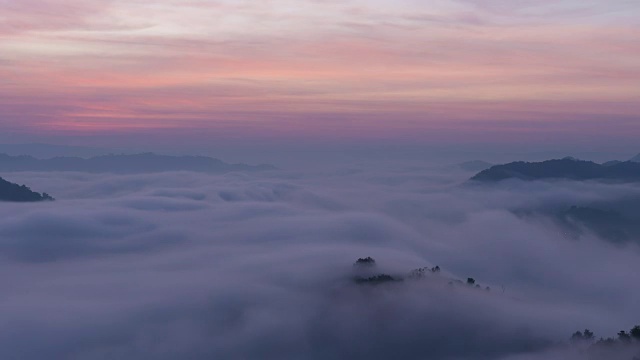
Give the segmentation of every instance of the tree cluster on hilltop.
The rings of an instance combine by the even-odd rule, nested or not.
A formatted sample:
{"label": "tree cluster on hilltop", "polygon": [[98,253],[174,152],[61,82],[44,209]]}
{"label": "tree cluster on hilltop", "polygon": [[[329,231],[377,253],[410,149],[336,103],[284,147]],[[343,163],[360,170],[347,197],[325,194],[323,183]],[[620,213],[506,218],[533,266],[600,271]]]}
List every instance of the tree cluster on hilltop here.
{"label": "tree cluster on hilltop", "polygon": [[[424,278],[429,275],[436,275],[440,274],[441,270],[440,266],[418,268],[411,271],[406,275],[394,275],[394,276],[384,273],[371,274],[370,271],[376,268],[376,261],[371,257],[367,257],[363,258],[358,258],[354,264],[357,269],[366,270],[370,273],[366,276],[358,275],[354,277],[354,282],[358,284],[371,284],[375,285],[383,283],[404,281],[406,279],[419,280]],[[447,283],[450,285],[465,285],[477,289],[482,288],[476,281],[474,278],[469,277],[464,281],[457,279],[452,279]],[[485,290],[490,291],[490,287],[486,286]]]}
{"label": "tree cluster on hilltop", "polygon": [[624,330],[619,331],[615,337],[609,337],[605,338],[601,337],[597,340],[593,332],[587,329],[573,333],[570,340],[573,345],[580,346],[586,346],[586,350],[588,358],[601,359],[621,359],[640,360],[640,325],[636,325],[628,331]]}

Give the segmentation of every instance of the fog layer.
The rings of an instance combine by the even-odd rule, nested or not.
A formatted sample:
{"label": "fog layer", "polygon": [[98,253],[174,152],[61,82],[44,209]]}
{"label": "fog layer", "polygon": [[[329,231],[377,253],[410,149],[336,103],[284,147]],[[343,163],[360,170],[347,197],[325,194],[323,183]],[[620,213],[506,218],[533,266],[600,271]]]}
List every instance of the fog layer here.
{"label": "fog layer", "polygon": [[[531,208],[582,206],[640,196],[640,187],[632,184],[617,185],[588,182],[530,182],[508,181],[495,186],[470,186],[464,181],[472,175],[457,169],[430,168],[418,163],[383,170],[363,167],[348,167],[317,173],[274,171],[265,173],[213,175],[179,172],[145,175],[103,175],[76,173],[12,173],[5,178],[52,194],[58,201],[38,204],[0,203],[0,268],[1,272],[0,357],[4,359],[141,359],[204,359],[221,358],[301,359],[361,358],[378,359],[533,359],[568,358],[574,354],[556,347],[576,330],[588,327],[598,336],[609,336],[640,321],[640,289],[636,287],[639,255],[636,243],[613,244],[586,230],[578,238],[566,236],[561,226],[545,215],[523,216],[518,211]],[[354,260],[365,255],[377,259],[377,272],[404,277],[406,281],[373,285],[354,284]],[[440,266],[443,272],[414,281],[406,276],[413,268]],[[483,289],[449,284],[450,280],[473,277]]]}

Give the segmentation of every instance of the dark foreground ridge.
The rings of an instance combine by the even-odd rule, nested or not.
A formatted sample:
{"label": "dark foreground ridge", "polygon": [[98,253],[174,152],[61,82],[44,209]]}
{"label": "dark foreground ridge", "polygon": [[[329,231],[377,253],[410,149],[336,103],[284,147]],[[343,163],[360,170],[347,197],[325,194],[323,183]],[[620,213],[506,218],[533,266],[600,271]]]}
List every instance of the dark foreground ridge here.
{"label": "dark foreground ridge", "polygon": [[623,182],[640,182],[640,162],[628,161],[605,165],[589,161],[585,161],[568,158],[556,160],[549,160],[541,162],[514,162],[502,165],[497,165],[480,172],[471,178],[472,181],[488,183],[493,182],[497,182],[508,179],[517,179],[529,181],[535,180],[554,179],[562,179],[583,181],[584,180],[597,180]]}
{"label": "dark foreground ridge", "polygon": [[189,171],[215,173],[221,173],[239,171],[261,171],[277,169],[271,165],[262,165],[230,164],[214,158],[199,156],[177,156],[159,155],[151,153],[129,155],[109,155],[93,157],[88,159],[76,157],[57,157],[49,159],[39,159],[29,156],[12,156],[0,153],[0,171],[7,172],[30,171],[72,171],[96,173],[147,173],[171,171]]}
{"label": "dark foreground ridge", "polygon": [[28,187],[24,185],[19,185],[5,180],[0,177],[0,201],[23,202],[29,202],[50,201],[54,200],[51,196],[46,193],[41,194],[33,191]]}

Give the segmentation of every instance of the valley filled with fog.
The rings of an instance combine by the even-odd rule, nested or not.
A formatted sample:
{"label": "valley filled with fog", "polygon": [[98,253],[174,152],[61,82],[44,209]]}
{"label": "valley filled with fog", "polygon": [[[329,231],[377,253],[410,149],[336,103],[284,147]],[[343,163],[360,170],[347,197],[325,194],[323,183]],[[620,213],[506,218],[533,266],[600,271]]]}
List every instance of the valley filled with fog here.
{"label": "valley filled with fog", "polygon": [[[631,218],[640,212],[640,185],[636,183],[609,183],[593,181],[524,181],[512,179],[493,184],[478,184],[467,181],[476,173],[456,166],[433,165],[418,162],[336,165],[334,169],[297,171],[284,169],[218,174],[179,171],[148,174],[123,174],[68,172],[17,172],[0,174],[3,178],[51,194],[57,201],[37,203],[3,203],[0,207],[0,307],[0,359],[42,359],[42,354],[61,359],[218,359],[227,358],[320,359],[355,358],[380,359],[584,359],[583,349],[569,344],[571,333],[587,328],[604,338],[640,323],[640,288],[636,287],[640,240],[630,228],[623,238],[612,236],[565,212],[582,208],[620,211]],[[402,280],[371,284],[354,282],[356,259],[371,256],[376,262],[374,272]],[[409,276],[414,269],[439,266],[442,271],[418,277]],[[463,284],[471,277],[480,288]]]}

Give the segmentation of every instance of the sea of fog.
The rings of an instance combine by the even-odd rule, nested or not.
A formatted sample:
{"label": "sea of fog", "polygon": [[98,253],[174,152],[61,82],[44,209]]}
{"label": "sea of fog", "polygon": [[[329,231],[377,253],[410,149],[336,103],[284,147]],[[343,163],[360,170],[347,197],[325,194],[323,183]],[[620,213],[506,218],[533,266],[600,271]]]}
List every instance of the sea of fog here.
{"label": "sea of fog", "polygon": [[[0,173],[3,178],[55,196],[56,202],[28,204],[1,203],[0,212],[0,359],[365,359],[581,359],[579,352],[563,345],[574,331],[586,328],[605,338],[640,322],[640,289],[637,285],[640,249],[635,243],[613,244],[586,231],[578,238],[566,236],[562,228],[545,216],[523,216],[515,210],[568,206],[640,196],[640,186],[586,182],[531,182],[509,181],[493,186],[470,185],[465,181],[473,174],[454,167],[430,166],[418,162],[392,166],[338,166],[334,169],[301,172],[288,170],[218,175],[184,172],[131,175],[68,173]],[[377,261],[376,271],[406,280],[379,284],[355,284],[353,261],[370,255]],[[439,265],[442,273],[414,280],[405,276],[413,269]],[[482,288],[449,283],[454,279],[465,280],[471,276]]]}

